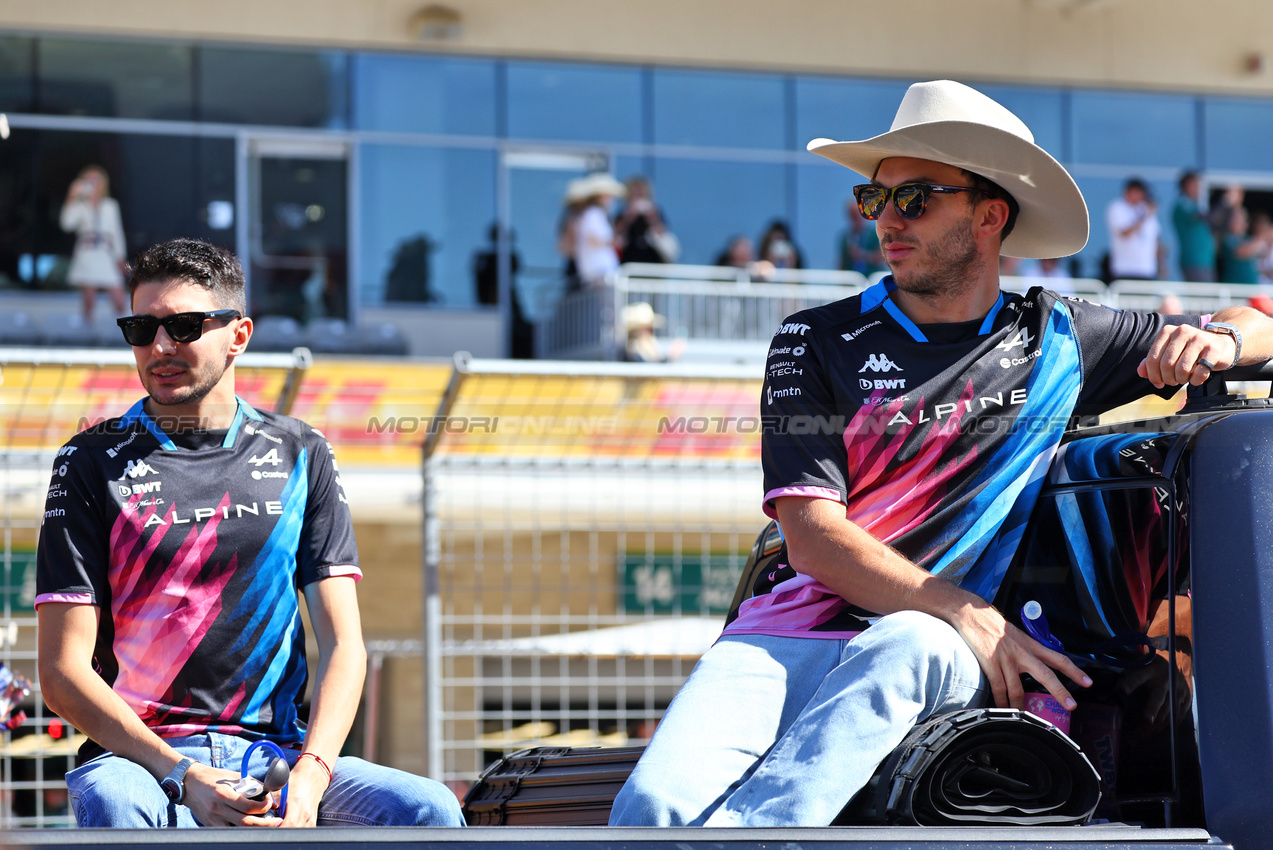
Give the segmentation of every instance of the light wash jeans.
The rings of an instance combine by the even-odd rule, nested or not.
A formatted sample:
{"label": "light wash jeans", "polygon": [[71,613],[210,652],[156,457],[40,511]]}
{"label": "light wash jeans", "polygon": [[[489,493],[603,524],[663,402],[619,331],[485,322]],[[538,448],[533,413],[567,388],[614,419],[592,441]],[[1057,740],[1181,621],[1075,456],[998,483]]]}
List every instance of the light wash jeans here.
{"label": "light wash jeans", "polygon": [[724,636],[705,654],[670,705],[652,741],[614,803],[610,825],[828,826],[915,724],[935,714],[978,706],[984,701],[987,685],[974,653],[951,626],[926,614],[907,610],[885,617],[853,640],[748,635]]}
{"label": "light wash jeans", "polygon": [[[321,826],[360,826],[383,825],[422,826],[465,826],[456,795],[438,782],[350,757],[340,757],[332,767],[332,780],[318,808],[317,823]],[[66,774],[70,801],[80,827],[196,827],[200,825],[186,806],[170,803],[150,771],[133,762],[109,753],[93,759]],[[204,764],[239,773],[242,756],[251,742],[234,736],[212,733],[167,739],[177,752]],[[261,779],[273,753],[263,746],[253,753],[248,773]],[[284,749],[290,764],[294,762],[300,751]]]}

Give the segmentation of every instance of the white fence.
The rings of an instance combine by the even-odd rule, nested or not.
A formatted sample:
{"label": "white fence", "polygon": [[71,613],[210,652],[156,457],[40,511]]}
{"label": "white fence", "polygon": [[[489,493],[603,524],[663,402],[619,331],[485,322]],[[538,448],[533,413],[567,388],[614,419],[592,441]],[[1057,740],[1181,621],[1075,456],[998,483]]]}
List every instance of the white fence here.
{"label": "white fence", "polygon": [[[626,331],[621,321],[623,306],[646,301],[666,322],[658,332],[665,342],[678,338],[688,341],[684,360],[747,363],[763,358],[766,345],[783,318],[796,311],[854,295],[884,275],[878,273],[869,280],[859,273],[818,270],[774,270],[764,279],[755,278],[745,269],[685,265],[628,264],[621,267],[606,287],[566,293],[537,329],[537,357],[546,358],[598,360],[622,360]],[[1230,284],[1204,284],[1173,281],[1115,281],[1109,286],[1096,279],[1064,279],[1004,276],[1000,283],[1005,290],[1023,292],[1035,285],[1121,309],[1152,311],[1158,309],[1166,293],[1178,296],[1186,312],[1212,313],[1232,304],[1244,304],[1257,288]]]}

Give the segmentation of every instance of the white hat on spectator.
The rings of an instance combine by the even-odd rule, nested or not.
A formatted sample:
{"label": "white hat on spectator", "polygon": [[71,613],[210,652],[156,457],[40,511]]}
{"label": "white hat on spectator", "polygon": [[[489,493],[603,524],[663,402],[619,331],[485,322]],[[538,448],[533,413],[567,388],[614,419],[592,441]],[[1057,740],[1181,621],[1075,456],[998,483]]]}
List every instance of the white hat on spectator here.
{"label": "white hat on spectator", "polygon": [[621,311],[620,320],[627,333],[640,328],[655,328],[664,326],[666,322],[664,317],[655,313],[651,304],[647,302],[636,302],[624,306]]}
{"label": "white hat on spectator", "polygon": [[1019,118],[991,98],[959,82],[942,80],[912,84],[903,98],[889,132],[866,140],[844,142],[821,138],[809,142],[807,149],[873,179],[881,160],[892,157],[910,157],[947,164],[992,180],[1014,197],[1020,209],[1014,230],[1003,242],[1002,253],[1009,257],[1030,258],[1064,257],[1077,253],[1086,244],[1089,233],[1088,209],[1079,189],[1065,168],[1034,142],[1033,134]]}
{"label": "white hat on spectator", "polygon": [[571,203],[598,196],[611,196],[621,198],[626,195],[626,187],[611,174],[604,172],[598,172],[570,181],[567,188],[567,202]]}

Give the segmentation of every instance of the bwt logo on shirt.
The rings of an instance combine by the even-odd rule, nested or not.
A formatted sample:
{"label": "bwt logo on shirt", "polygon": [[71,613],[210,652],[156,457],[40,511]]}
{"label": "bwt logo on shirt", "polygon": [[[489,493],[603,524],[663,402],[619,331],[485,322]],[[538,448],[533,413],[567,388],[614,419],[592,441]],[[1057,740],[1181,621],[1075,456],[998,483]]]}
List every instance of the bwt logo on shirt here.
{"label": "bwt logo on shirt", "polygon": [[[900,366],[890,360],[886,354],[871,354],[859,371],[859,373],[865,372],[869,370],[876,372],[886,372],[891,370],[904,371]],[[863,389],[867,388],[864,384]]]}
{"label": "bwt logo on shirt", "polygon": [[777,333],[778,335],[787,334],[795,334],[803,336],[806,331],[810,329],[810,325],[799,323],[786,323],[781,326]]}
{"label": "bwt logo on shirt", "polygon": [[131,485],[118,485],[118,492],[121,497],[127,498],[133,495],[147,494],[161,491],[162,481],[150,481]]}
{"label": "bwt logo on shirt", "polygon": [[906,385],[905,379],[877,379],[873,380],[865,379],[859,379],[861,390],[872,390],[905,389]]}

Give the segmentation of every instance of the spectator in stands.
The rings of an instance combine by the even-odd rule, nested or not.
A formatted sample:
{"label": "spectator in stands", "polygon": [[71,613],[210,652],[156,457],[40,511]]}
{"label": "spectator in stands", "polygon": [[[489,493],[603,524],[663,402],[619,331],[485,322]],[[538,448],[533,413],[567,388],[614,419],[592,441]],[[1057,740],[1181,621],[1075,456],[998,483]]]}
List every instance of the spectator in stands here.
{"label": "spectator in stands", "polygon": [[863,218],[855,200],[851,197],[845,204],[845,211],[848,227],[840,233],[838,241],[840,264],[841,270],[852,270],[867,276],[886,270],[878,237],[875,227]]}
{"label": "spectator in stands", "polygon": [[748,269],[755,260],[755,254],[753,244],[749,236],[737,235],[731,238],[726,248],[716,257],[716,266],[731,267],[742,269]]}
{"label": "spectator in stands", "polygon": [[1169,292],[1164,294],[1155,312],[1165,315],[1184,315],[1185,311],[1181,299],[1174,293]]}
{"label": "spectator in stands", "polygon": [[1273,296],[1263,293],[1249,297],[1248,302],[1249,306],[1268,316],[1273,316]]}
{"label": "spectator in stands", "polygon": [[1155,279],[1159,277],[1160,229],[1154,202],[1147,185],[1142,179],[1133,177],[1125,184],[1123,194],[1110,203],[1106,212],[1110,241],[1110,272],[1113,279]]}
{"label": "spectator in stands", "polygon": [[596,288],[604,285],[608,276],[619,267],[619,259],[615,241],[615,234],[609,211],[614,199],[623,197],[626,191],[624,186],[608,173],[596,173],[583,178],[574,191],[584,199],[575,230],[574,258],[580,281],[584,288]]}
{"label": "spectator in stands", "polygon": [[1201,183],[1198,173],[1194,171],[1186,171],[1179,179],[1179,195],[1172,209],[1172,222],[1180,252],[1179,262],[1184,281],[1207,282],[1215,280],[1216,262],[1216,241],[1209,219],[1200,202],[1200,189]]}
{"label": "spectator in stands", "polygon": [[[515,247],[515,233],[510,229],[507,234],[508,270],[508,289],[510,300],[510,353],[513,358],[526,359],[533,357],[533,325],[528,321],[522,308],[517,287],[517,275],[520,269],[520,256]],[[499,263],[498,242],[501,228],[497,223],[493,223],[488,230],[488,246],[473,256],[473,272],[477,301],[480,305],[495,306],[499,304]]]}
{"label": "spectator in stands", "polygon": [[620,262],[625,263],[674,263],[679,259],[680,249],[679,241],[668,228],[662,210],[655,205],[651,185],[645,177],[635,176],[626,181],[626,202],[615,223],[615,239],[620,252]]}
{"label": "spectator in stands", "polygon": [[1267,212],[1261,211],[1255,214],[1253,228],[1254,236],[1269,247],[1257,260],[1258,281],[1261,286],[1273,289],[1273,220]]}
{"label": "spectator in stands", "polygon": [[1228,217],[1228,231],[1224,236],[1221,244],[1222,266],[1224,270],[1223,282],[1239,284],[1257,284],[1259,280],[1259,262],[1269,254],[1270,246],[1261,237],[1250,232],[1248,214],[1245,207],[1236,207]]}
{"label": "spectator in stands", "polygon": [[804,267],[801,253],[794,243],[787,223],[780,219],[775,219],[770,224],[761,239],[758,251],[760,261],[770,263],[774,269],[800,269]]}
{"label": "spectator in stands", "polygon": [[682,337],[675,340],[665,350],[655,335],[655,329],[666,324],[665,318],[655,313],[652,306],[647,302],[636,302],[625,306],[621,313],[621,321],[626,333],[626,342],[624,352],[624,359],[630,362],[668,362],[678,359],[684,351],[685,341]]}
{"label": "spectator in stands", "polygon": [[563,211],[558,223],[556,251],[563,259],[563,279],[567,293],[581,289],[575,258],[578,222],[583,211],[586,198],[580,194],[584,189],[584,177],[569,181],[563,200]]}
{"label": "spectator in stands", "polygon": [[1226,280],[1228,276],[1224,263],[1223,243],[1226,235],[1231,232],[1231,220],[1238,210],[1244,208],[1245,188],[1239,184],[1230,184],[1224,191],[1209,213],[1209,220],[1217,247],[1215,280]]}
{"label": "spectator in stands", "polygon": [[90,165],[83,168],[69,187],[60,215],[60,225],[63,230],[76,233],[76,238],[67,275],[67,283],[81,290],[83,297],[83,315],[86,322],[92,322],[97,293],[104,292],[109,296],[116,315],[123,315],[125,310],[124,275],[126,260],[126,247],[119,204],[109,195],[109,176],[100,165]]}

